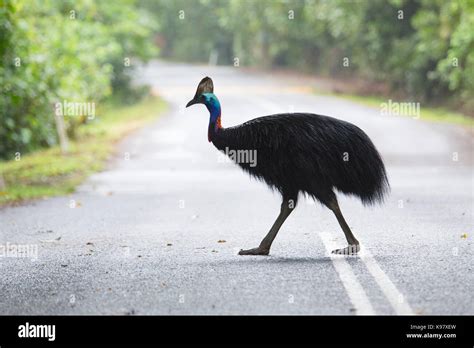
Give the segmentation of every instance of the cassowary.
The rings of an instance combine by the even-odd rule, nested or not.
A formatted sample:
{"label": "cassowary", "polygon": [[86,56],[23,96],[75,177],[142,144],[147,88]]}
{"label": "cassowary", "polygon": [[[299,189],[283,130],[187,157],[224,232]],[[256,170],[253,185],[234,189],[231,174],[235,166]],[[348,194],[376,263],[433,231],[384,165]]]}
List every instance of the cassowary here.
{"label": "cassowary", "polygon": [[208,129],[208,140],[219,150],[228,154],[232,151],[256,151],[258,160],[256,164],[236,162],[242,169],[280,192],[283,198],[279,215],[268,233],[257,248],[239,251],[239,255],[268,255],[273,241],[283,223],[296,206],[299,193],[306,194],[322,203],[334,213],[345,235],[349,246],[341,249],[333,250],[337,254],[356,254],[360,249],[359,244],[346,222],[339,207],[334,190],[359,197],[363,204],[372,204],[382,201],[389,188],[388,180],[382,159],[369,137],[358,127],[350,123],[330,117],[307,113],[291,113],[271,115],[257,118],[234,127],[224,128],[221,123],[221,106],[213,90],[213,81],[206,76],[199,84],[193,99],[187,103],[186,107],[196,104],[204,104],[210,113],[210,119]]}

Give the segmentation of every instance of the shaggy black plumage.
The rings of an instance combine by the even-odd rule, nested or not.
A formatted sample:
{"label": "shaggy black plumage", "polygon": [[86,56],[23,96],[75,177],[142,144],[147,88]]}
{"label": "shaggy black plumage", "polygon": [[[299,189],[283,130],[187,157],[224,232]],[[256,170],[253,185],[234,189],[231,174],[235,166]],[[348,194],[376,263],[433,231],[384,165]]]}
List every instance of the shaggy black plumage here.
{"label": "shaggy black plumage", "polygon": [[348,240],[349,247],[334,251],[338,253],[354,253],[359,251],[359,244],[347,225],[338,206],[334,190],[359,197],[364,204],[372,204],[382,201],[389,188],[386,172],[382,159],[369,137],[358,127],[350,123],[330,117],[307,113],[279,114],[257,118],[235,127],[223,128],[220,122],[221,115],[219,102],[213,93],[213,84],[211,78],[205,78],[201,82],[194,98],[188,104],[202,103],[206,105],[211,114],[208,132],[208,138],[218,149],[226,153],[246,153],[255,152],[257,162],[237,161],[238,165],[247,172],[281,193],[283,200],[280,215],[267,236],[258,248],[240,251],[241,255],[267,255],[273,240],[284,221],[296,205],[299,193],[305,193],[322,203],[334,212]]}
{"label": "shaggy black plumage", "polygon": [[327,205],[333,197],[333,189],[357,196],[366,204],[371,204],[382,200],[388,187],[385,170],[381,157],[366,134],[353,124],[325,116],[304,113],[280,114],[257,118],[235,127],[222,129],[213,135],[212,142],[219,150],[229,153],[229,150],[257,150],[257,165],[252,167],[250,162],[237,164],[252,175],[264,181],[270,186],[276,188],[284,197],[296,199],[299,192],[306,193]]}

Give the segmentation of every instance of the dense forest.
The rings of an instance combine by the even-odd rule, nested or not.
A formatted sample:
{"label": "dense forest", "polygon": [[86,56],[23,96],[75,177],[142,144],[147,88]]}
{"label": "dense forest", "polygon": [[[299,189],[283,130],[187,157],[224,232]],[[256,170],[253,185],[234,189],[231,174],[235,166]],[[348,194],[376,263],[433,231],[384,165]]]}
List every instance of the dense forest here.
{"label": "dense forest", "polygon": [[[135,1],[45,0],[0,0],[0,57],[2,64],[0,68],[0,84],[2,91],[0,98],[0,158],[12,158],[16,152],[24,153],[40,147],[48,147],[58,142],[54,117],[55,103],[72,102],[88,102],[99,103],[107,98],[116,97],[121,100],[133,99],[138,92],[131,88],[129,70],[133,68],[134,59],[146,60],[156,55],[157,51],[152,42],[153,21],[137,5]],[[69,135],[73,136],[77,127],[88,119],[80,117],[65,117]]]}
{"label": "dense forest", "polygon": [[208,61],[211,52],[218,52],[218,63],[231,65],[237,62],[241,65],[285,66],[322,74],[358,75],[364,78],[388,82],[393,88],[402,90],[414,98],[429,100],[456,95],[460,103],[472,102],[474,86],[474,0],[289,0],[285,1],[265,0],[243,0],[197,1],[175,0],[164,1],[146,0],[142,4],[150,8],[160,26],[159,32],[164,56],[187,61]]}
{"label": "dense forest", "polygon": [[[445,101],[467,112],[474,110],[474,0],[281,0],[129,0],[107,1],[79,0],[0,0],[0,84],[2,91],[0,98],[0,158],[11,158],[14,151],[27,151],[57,143],[52,104],[62,100],[99,102],[115,96],[122,100],[133,100],[137,92],[130,87],[130,71],[138,60],[147,60],[160,55],[164,58],[192,62],[214,62],[225,65],[272,67],[287,67],[312,73],[334,76],[355,76],[372,81],[384,81],[395,91],[402,91],[407,98],[425,102]],[[78,118],[69,118],[67,127],[72,137],[76,126],[85,120]]]}

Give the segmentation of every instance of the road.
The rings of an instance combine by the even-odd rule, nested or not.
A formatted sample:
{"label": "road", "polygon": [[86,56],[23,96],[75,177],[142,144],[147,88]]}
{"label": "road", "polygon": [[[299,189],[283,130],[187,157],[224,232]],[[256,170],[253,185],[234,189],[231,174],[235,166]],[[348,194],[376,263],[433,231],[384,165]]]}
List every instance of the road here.
{"label": "road", "polygon": [[[139,70],[137,79],[148,83],[170,103],[169,111],[153,124],[122,141],[107,170],[94,175],[73,194],[0,210],[0,242],[38,247],[37,258],[4,257],[0,259],[0,314],[474,314],[473,237],[473,142],[469,131],[458,126],[430,122],[408,117],[381,115],[380,110],[337,98],[312,94],[315,82],[309,78],[254,72],[232,67],[214,67],[155,62]],[[362,245],[361,256],[330,256],[329,248],[346,246],[344,236],[331,212],[317,204],[302,199],[279,233],[269,256],[237,256],[238,249],[256,247],[279,213],[280,198],[261,183],[252,180],[235,165],[221,160],[217,151],[207,140],[208,112],[201,106],[185,109],[184,105],[194,95],[198,80],[207,75],[212,77],[223,108],[222,124],[232,126],[258,116],[280,112],[303,111],[329,115],[355,123],[370,136],[386,162],[392,192],[385,204],[374,208],[363,207],[356,199],[339,195],[341,208],[350,226]]]}

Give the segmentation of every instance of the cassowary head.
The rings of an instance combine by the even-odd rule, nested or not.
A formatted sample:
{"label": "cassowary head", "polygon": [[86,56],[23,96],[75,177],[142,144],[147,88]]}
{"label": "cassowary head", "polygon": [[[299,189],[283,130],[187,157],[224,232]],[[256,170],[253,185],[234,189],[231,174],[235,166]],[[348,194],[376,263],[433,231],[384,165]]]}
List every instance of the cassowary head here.
{"label": "cassowary head", "polygon": [[220,104],[217,98],[213,93],[213,82],[211,78],[205,76],[200,82],[194,97],[187,103],[186,107],[196,104],[204,104],[212,114],[215,113],[220,113]]}

